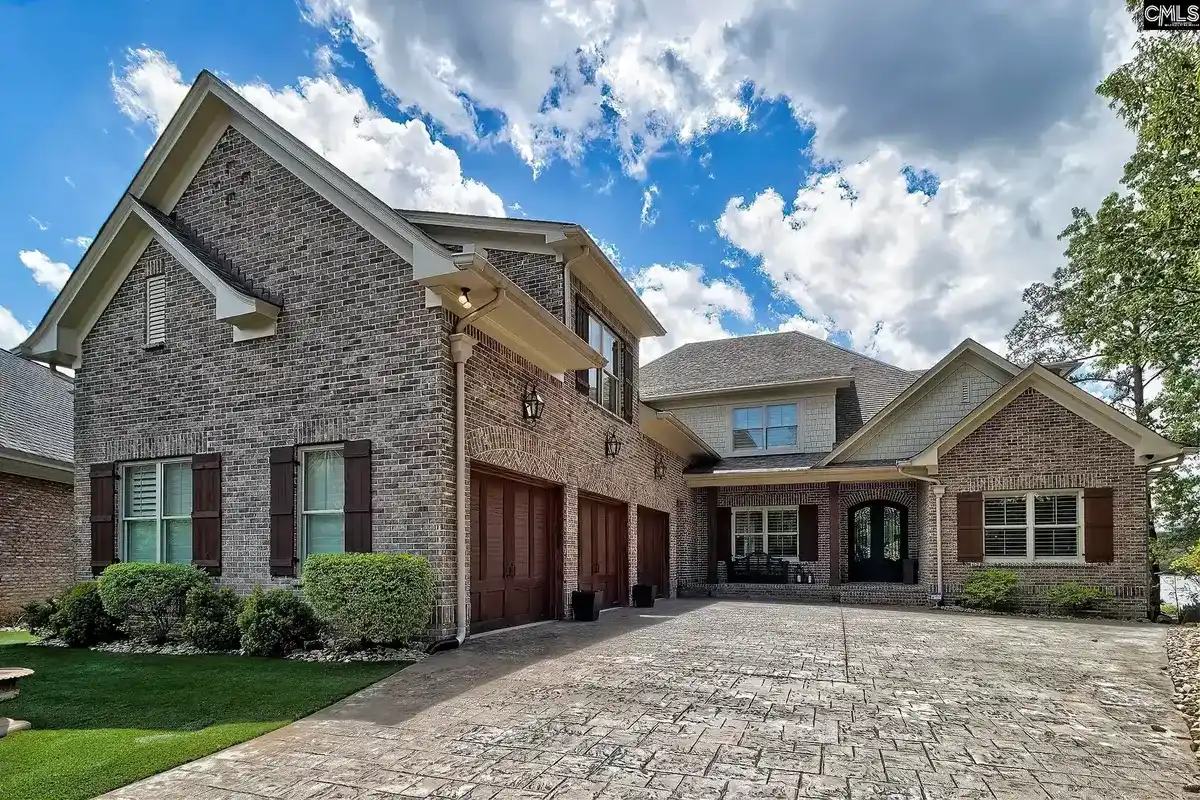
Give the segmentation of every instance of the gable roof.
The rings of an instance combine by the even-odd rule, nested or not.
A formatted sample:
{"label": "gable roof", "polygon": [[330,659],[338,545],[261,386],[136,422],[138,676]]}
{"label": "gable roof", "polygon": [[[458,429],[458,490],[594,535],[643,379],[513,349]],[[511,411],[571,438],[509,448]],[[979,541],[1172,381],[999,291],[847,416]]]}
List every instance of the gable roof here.
{"label": "gable roof", "polygon": [[21,460],[28,458],[68,467],[74,459],[73,440],[73,399],[71,379],[44,366],[29,361],[7,350],[0,349],[0,453]]}
{"label": "gable roof", "polygon": [[717,392],[743,387],[767,388],[771,385],[851,378],[854,385],[850,391],[839,391],[839,412],[853,413],[865,422],[917,379],[919,375],[800,332],[762,334],[686,344],[641,367],[639,375],[642,399],[653,404],[654,399],[690,393]]}
{"label": "gable roof", "polygon": [[1171,441],[1142,425],[1096,397],[1043,366],[1036,363],[1028,367],[921,452],[907,462],[914,466],[923,466],[936,473],[939,455],[947,452],[993,417],[1027,389],[1034,389],[1132,448],[1136,465],[1147,466],[1176,457],[1193,449]]}
{"label": "gable roof", "polygon": [[821,466],[842,461],[856,448],[885,427],[888,421],[893,419],[919,397],[923,389],[933,385],[942,376],[947,374],[961,362],[973,356],[983,360],[1010,377],[1020,372],[1018,367],[972,339],[967,338],[929,369],[919,373],[915,381],[888,402],[880,412],[874,415],[861,427],[838,445],[820,462]]}

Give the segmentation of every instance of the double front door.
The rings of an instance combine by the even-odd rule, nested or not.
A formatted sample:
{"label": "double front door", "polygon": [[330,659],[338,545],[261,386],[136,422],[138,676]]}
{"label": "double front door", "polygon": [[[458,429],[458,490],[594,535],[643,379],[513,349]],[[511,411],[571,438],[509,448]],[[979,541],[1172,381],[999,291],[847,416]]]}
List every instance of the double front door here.
{"label": "double front door", "polygon": [[628,506],[580,495],[578,502],[579,559],[579,590],[603,592],[602,602],[606,606],[627,605],[628,589]]}
{"label": "double front door", "polygon": [[554,580],[560,513],[557,489],[485,472],[473,471],[471,475],[471,603],[472,631],[478,632],[554,618],[556,594]]}
{"label": "double front door", "polygon": [[908,529],[907,510],[903,505],[882,501],[874,501],[853,506],[849,511],[850,567],[850,580],[868,582],[900,582],[903,577],[903,561],[908,558]]}

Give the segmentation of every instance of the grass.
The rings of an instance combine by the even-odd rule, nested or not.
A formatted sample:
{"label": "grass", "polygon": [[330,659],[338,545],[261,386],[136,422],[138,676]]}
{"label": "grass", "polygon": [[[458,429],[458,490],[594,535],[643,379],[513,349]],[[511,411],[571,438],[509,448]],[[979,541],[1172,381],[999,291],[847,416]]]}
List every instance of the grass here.
{"label": "grass", "polygon": [[0,797],[28,800],[66,800],[88,798],[257,736],[317,710],[397,670],[397,664],[326,664],[229,656],[157,656],[116,654],[10,644],[0,647],[0,665],[34,668],[36,675],[22,682],[19,698],[0,704],[0,714],[32,722],[33,729],[0,739]]}
{"label": "grass", "polygon": [[21,644],[35,641],[39,638],[21,630],[0,630],[0,645]]}

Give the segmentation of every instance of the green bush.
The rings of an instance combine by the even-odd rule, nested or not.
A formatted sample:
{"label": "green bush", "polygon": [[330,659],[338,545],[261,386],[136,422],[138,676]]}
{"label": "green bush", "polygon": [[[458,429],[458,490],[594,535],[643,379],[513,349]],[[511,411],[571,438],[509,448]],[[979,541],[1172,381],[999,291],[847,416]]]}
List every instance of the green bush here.
{"label": "green bush", "polygon": [[295,593],[281,588],[265,591],[259,586],[244,603],[237,620],[241,635],[241,646],[244,654],[254,656],[282,656],[300,647],[307,641],[316,637],[318,630],[317,620],[308,604]]}
{"label": "green bush", "polygon": [[356,644],[395,644],[418,638],[427,632],[431,617],[434,597],[434,577],[429,563],[422,557],[406,554],[348,553],[313,555],[305,559],[302,576],[303,591],[319,620],[328,626],[333,635]]}
{"label": "green bush", "polygon": [[1011,610],[1017,607],[1019,596],[1019,576],[1013,571],[994,568],[987,568],[972,572],[964,582],[963,595],[969,607],[993,610]]}
{"label": "green bush", "polygon": [[98,591],[96,582],[89,581],[77,584],[60,600],[50,622],[50,626],[56,635],[72,647],[85,647],[110,641],[118,637],[116,620],[106,612]]}
{"label": "green bush", "polygon": [[238,649],[240,645],[240,632],[237,620],[242,602],[233,591],[227,588],[218,590],[207,584],[191,588],[186,596],[185,613],[180,632],[185,641],[203,650],[225,651]]}
{"label": "green bush", "polygon": [[1087,586],[1074,582],[1066,582],[1047,591],[1047,597],[1050,608],[1056,611],[1068,613],[1074,613],[1093,610],[1102,603],[1112,599],[1112,595],[1096,587]]}
{"label": "green bush", "polygon": [[1177,617],[1179,613],[1179,609],[1175,604],[1161,603],[1160,606],[1160,612],[1173,617]]}
{"label": "green bush", "polygon": [[108,613],[117,618],[122,629],[131,637],[161,644],[168,639],[182,618],[187,592],[194,587],[211,585],[206,572],[187,564],[155,563],[119,563],[107,567],[100,576],[98,583],[101,598]]}
{"label": "green bush", "polygon": [[19,619],[21,626],[31,633],[36,634],[50,631],[53,617],[58,608],[58,598],[48,598],[44,600],[40,600],[29,602],[23,606]]}

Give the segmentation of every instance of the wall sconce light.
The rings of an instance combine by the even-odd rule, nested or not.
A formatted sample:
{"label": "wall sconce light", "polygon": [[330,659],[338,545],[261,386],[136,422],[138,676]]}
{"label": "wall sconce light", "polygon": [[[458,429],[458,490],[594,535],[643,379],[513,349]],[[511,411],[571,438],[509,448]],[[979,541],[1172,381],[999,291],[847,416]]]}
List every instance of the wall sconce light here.
{"label": "wall sconce light", "polygon": [[522,397],[522,411],[524,420],[529,423],[535,423],[541,419],[545,404],[544,400],[538,392],[535,384],[528,384]]}
{"label": "wall sconce light", "polygon": [[667,469],[665,459],[661,452],[656,455],[654,463],[654,476],[656,480],[663,480],[666,476]]}
{"label": "wall sconce light", "polygon": [[465,287],[461,289],[461,293],[458,299],[459,304],[464,308],[468,310],[472,308],[472,303],[469,298],[469,290]]}
{"label": "wall sconce light", "polygon": [[618,457],[620,453],[622,445],[621,441],[617,437],[617,432],[615,427],[608,431],[605,441],[605,454],[607,458],[614,459]]}

